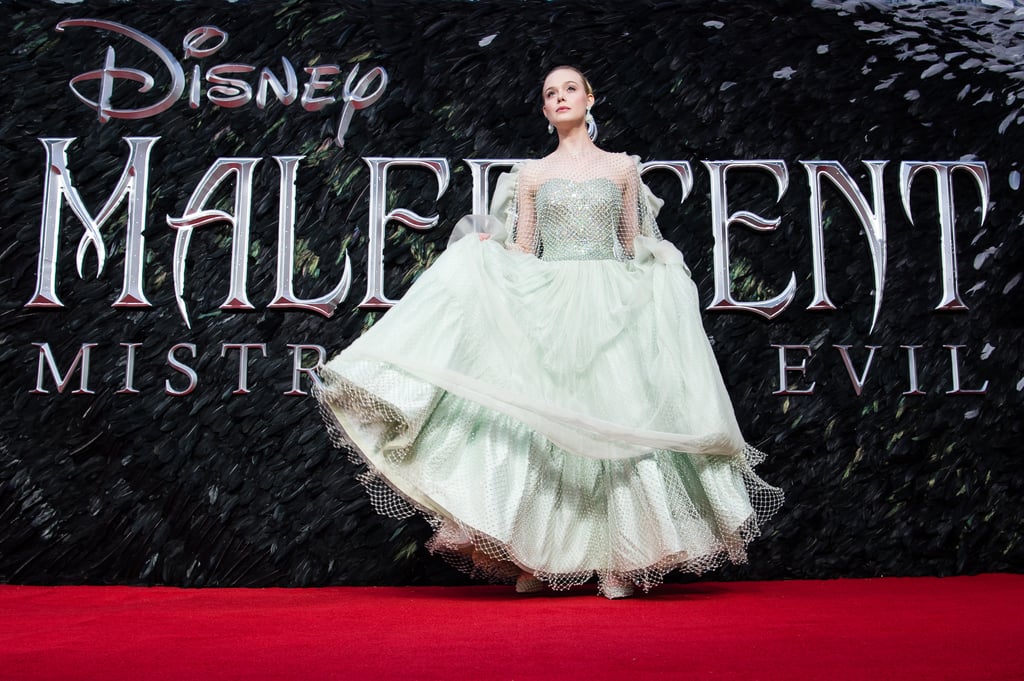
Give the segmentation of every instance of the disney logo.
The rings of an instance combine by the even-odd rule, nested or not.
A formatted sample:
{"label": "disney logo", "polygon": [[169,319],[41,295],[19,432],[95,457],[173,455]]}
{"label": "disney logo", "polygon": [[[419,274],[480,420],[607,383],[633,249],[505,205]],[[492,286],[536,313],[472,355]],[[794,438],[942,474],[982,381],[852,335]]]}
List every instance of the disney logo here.
{"label": "disney logo", "polygon": [[[326,93],[334,84],[332,78],[343,72],[336,64],[319,64],[303,68],[307,75],[300,94],[296,69],[286,57],[280,57],[284,82],[268,67],[262,67],[256,76],[244,77],[257,71],[257,66],[240,63],[221,63],[205,69],[194,63],[187,79],[184,67],[166,47],[147,34],[117,22],[88,18],[61,20],[55,29],[62,32],[68,27],[90,27],[123,35],[146,48],[159,59],[165,68],[170,84],[164,96],[149,105],[132,108],[119,108],[111,103],[116,83],[120,80],[138,84],[138,93],[149,93],[156,83],[155,77],[146,71],[117,64],[115,48],[108,45],[102,67],[76,75],[69,80],[69,87],[78,99],[97,112],[99,121],[106,124],[111,118],[140,119],[155,116],[171,108],[186,91],[190,108],[200,108],[204,96],[212,104],[227,109],[242,107],[254,99],[259,110],[265,108],[271,92],[282,105],[287,106],[298,100],[305,111],[318,111],[337,101],[338,97]],[[341,148],[354,112],[376,103],[384,93],[388,83],[387,71],[378,65],[357,80],[359,68],[357,64],[348,72],[340,97],[344,103],[336,131],[335,142]],[[183,60],[201,60],[218,52],[228,42],[228,33],[215,26],[201,26],[188,32],[182,40]],[[99,91],[94,100],[82,91],[82,84],[99,81]],[[208,86],[203,93],[204,80]]]}

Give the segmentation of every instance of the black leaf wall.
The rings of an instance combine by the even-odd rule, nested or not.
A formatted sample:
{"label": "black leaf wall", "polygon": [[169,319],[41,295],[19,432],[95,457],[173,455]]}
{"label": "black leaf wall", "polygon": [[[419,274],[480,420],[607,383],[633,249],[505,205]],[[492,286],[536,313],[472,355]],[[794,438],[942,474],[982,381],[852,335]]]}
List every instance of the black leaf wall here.
{"label": "black leaf wall", "polygon": [[[949,574],[1022,569],[1023,410],[1021,157],[1024,140],[1024,19],[1010,10],[944,3],[896,9],[858,3],[741,0],[660,2],[224,2],[2,3],[4,116],[0,117],[0,359],[4,404],[0,412],[0,580],[15,583],[113,583],[199,586],[460,583],[460,577],[420,548],[428,529],[417,519],[399,522],[375,516],[346,458],[330,447],[312,398],[291,396],[291,344],[318,344],[337,352],[381,314],[356,307],[366,288],[369,171],[363,157],[441,157],[452,162],[452,185],[437,201],[435,180],[422,170],[393,170],[388,204],[440,216],[439,227],[425,233],[389,225],[385,254],[386,293],[396,298],[444,247],[450,227],[470,209],[471,178],[462,158],[532,158],[553,149],[540,109],[539,87],[547,68],[568,62],[584,69],[596,87],[602,146],[654,159],[690,161],[696,185],[685,203],[672,176],[651,172],[648,182],[667,202],[658,222],[686,256],[706,304],[713,291],[710,180],[702,160],[781,159],[788,165],[790,185],[777,203],[774,179],[754,171],[730,174],[729,205],[782,220],[775,232],[763,233],[731,228],[733,291],[740,300],[770,297],[796,276],[797,299],[773,321],[746,313],[705,312],[704,318],[748,439],[771,454],[760,473],[787,491],[786,506],[751,552],[751,564],[717,572],[728,579]],[[158,74],[155,92],[167,86],[158,61],[124,37],[84,27],[55,31],[58,20],[84,17],[115,21],[154,37],[181,60],[183,36],[195,27],[215,24],[230,35],[218,54],[183,65],[237,62],[280,70],[282,55],[298,68],[327,63],[342,66],[333,95],[353,65],[385,67],[391,79],[381,101],[355,113],[342,149],[333,142],[341,104],[310,113],[295,105],[190,108],[184,97],[159,116],[102,123],[66,86],[70,77],[102,67],[108,43],[121,63]],[[80,280],[74,264],[81,226],[65,204],[57,274],[63,309],[26,308],[36,283],[45,160],[41,138],[75,137],[67,161],[86,206],[95,213],[120,176],[128,154],[123,137],[156,136],[149,180],[145,283],[152,309],[114,308],[124,262],[124,208],[104,228],[109,260],[100,276],[90,251]],[[175,303],[171,273],[175,234],[164,218],[179,215],[206,170],[220,157],[257,157],[248,286],[256,311],[220,311],[229,284],[230,228],[198,229],[188,257],[184,296],[193,324],[186,327]],[[839,193],[826,186],[824,248],[831,311],[808,311],[814,292],[808,184],[800,160],[839,160],[871,197],[864,160],[888,160],[884,181],[888,252],[884,299],[875,329],[872,264],[861,224]],[[297,182],[297,287],[305,297],[329,290],[341,276],[343,250],[352,256],[353,287],[333,318],[268,308],[276,280],[278,180],[274,156],[303,155]],[[978,191],[965,173],[953,175],[957,262],[965,311],[941,313],[940,231],[934,179],[922,174],[910,195],[914,224],[904,216],[899,189],[900,161],[985,161],[990,174],[990,206],[982,225]],[[89,394],[72,394],[77,375],[62,394],[45,375],[46,394],[35,394],[40,353],[36,343],[47,343],[65,371],[83,343],[92,343]],[[198,387],[186,397],[165,394],[186,381],[165,359],[174,344],[194,343]],[[779,395],[779,352],[773,345],[808,345],[788,355],[791,365],[807,357],[807,374],[788,373],[794,388],[815,387],[811,395]],[[238,395],[238,358],[224,343],[265,343],[268,356],[252,355],[248,395]],[[989,386],[982,395],[953,395],[949,345],[958,345],[961,387]],[[857,373],[878,346],[859,396],[836,346],[846,346]],[[134,395],[124,393],[124,343],[138,343]],[[908,395],[907,345],[915,345],[921,395]],[[130,93],[121,82],[117,96],[139,103],[154,94]],[[230,191],[223,189],[214,203],[230,212]]]}

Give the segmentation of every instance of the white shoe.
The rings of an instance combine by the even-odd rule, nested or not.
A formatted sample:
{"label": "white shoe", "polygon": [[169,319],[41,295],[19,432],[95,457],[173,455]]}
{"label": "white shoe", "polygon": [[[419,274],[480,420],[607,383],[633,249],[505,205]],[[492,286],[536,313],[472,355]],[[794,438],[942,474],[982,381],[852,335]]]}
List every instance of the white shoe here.
{"label": "white shoe", "polygon": [[607,599],[617,599],[628,598],[634,594],[634,588],[632,584],[619,578],[609,577],[601,582],[600,591]]}

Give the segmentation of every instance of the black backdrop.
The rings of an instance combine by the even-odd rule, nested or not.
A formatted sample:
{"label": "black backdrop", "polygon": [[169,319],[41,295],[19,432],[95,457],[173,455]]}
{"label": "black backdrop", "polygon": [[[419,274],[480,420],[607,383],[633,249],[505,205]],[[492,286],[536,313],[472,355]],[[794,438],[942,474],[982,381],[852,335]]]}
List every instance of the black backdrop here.
{"label": "black backdrop", "polygon": [[[554,146],[539,113],[539,84],[547,67],[577,63],[595,83],[602,146],[652,159],[688,160],[694,165],[695,189],[682,205],[677,181],[651,173],[650,184],[668,202],[658,222],[686,256],[705,302],[713,290],[709,179],[699,160],[782,159],[789,167],[790,187],[776,205],[774,181],[760,173],[730,175],[730,204],[782,220],[773,234],[731,229],[736,297],[768,297],[796,273],[797,300],[776,319],[709,311],[703,315],[748,439],[771,454],[760,473],[787,490],[786,506],[751,552],[751,565],[722,569],[716,579],[935,574],[1021,569],[1022,411],[1021,232],[1024,216],[1019,184],[1024,67],[1013,51],[1024,41],[1024,22],[1007,9],[938,5],[895,10],[854,3],[744,0],[671,2],[155,2],[140,3],[2,3],[4,113],[0,122],[0,264],[2,268],[0,456],[0,581],[24,583],[159,583],[194,586],[450,583],[463,579],[423,551],[424,523],[381,519],[372,512],[345,457],[331,449],[311,397],[284,397],[291,383],[289,343],[318,343],[336,352],[380,314],[355,307],[365,290],[368,169],[360,157],[445,157],[453,164],[452,187],[437,201],[435,180],[422,170],[396,170],[388,203],[442,216],[438,228],[422,234],[391,224],[385,257],[387,293],[395,298],[443,248],[451,225],[470,208],[471,180],[461,158],[537,157]],[[278,69],[283,55],[300,68],[315,63],[385,67],[391,80],[381,101],[356,113],[343,150],[331,143],[341,106],[306,113],[297,104],[229,109],[179,102],[158,117],[102,123],[66,86],[70,77],[101,66],[107,44],[116,45],[120,64],[145,57],[122,37],[82,27],[55,32],[57,21],[85,16],[116,21],[155,37],[181,59],[181,39],[191,28],[213,24],[230,33],[228,44],[202,65],[235,61]],[[66,208],[58,271],[63,309],[25,308],[35,285],[45,160],[39,137],[76,137],[68,161],[87,206],[96,212],[124,168],[127,136],[160,136],[151,161],[146,282],[152,310],[113,309],[124,259],[122,226],[107,224],[109,263],[99,278],[91,255],[80,281],[73,262],[81,227]],[[255,177],[249,289],[257,310],[246,313],[218,311],[228,287],[229,229],[197,230],[184,291],[194,320],[187,329],[175,307],[170,271],[175,234],[163,217],[180,215],[193,188],[216,158],[264,157]],[[807,311],[813,292],[807,182],[797,160],[839,160],[871,196],[861,159],[890,160],[884,176],[889,249],[885,302],[872,332],[872,263],[855,214],[827,188],[825,252],[833,312]],[[903,216],[898,188],[899,161],[984,160],[991,174],[990,214],[980,227],[978,192],[965,174],[956,181],[959,287],[969,311],[940,313],[939,231],[934,180],[920,178],[912,194],[915,225]],[[341,248],[352,256],[354,286],[334,317],[266,309],[274,287],[278,180],[272,155],[303,155],[297,189],[302,294],[326,291],[341,277]],[[48,343],[64,369],[84,342],[92,342],[91,395],[35,393],[39,343]],[[816,384],[813,396],[778,396],[778,355],[772,344],[810,345],[807,376],[791,375],[796,385]],[[166,396],[163,381],[184,382],[164,359],[169,347],[194,342],[199,386],[187,397]],[[252,361],[249,395],[237,395],[237,357],[221,357],[222,342],[267,343],[268,357]],[[858,396],[834,345],[847,345],[859,371],[871,345],[881,346]],[[963,387],[989,386],[986,395],[951,395],[950,357],[943,345],[959,345]],[[124,395],[124,342],[139,342],[135,395]],[[907,357],[900,345],[917,345],[921,395],[908,396]]]}

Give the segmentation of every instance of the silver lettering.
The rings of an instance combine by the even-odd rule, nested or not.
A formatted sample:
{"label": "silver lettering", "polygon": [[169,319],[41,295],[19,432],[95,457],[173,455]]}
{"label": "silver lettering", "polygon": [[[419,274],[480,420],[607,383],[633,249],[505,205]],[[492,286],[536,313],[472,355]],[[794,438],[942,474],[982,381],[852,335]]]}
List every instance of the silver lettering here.
{"label": "silver lettering", "polygon": [[247,394],[251,392],[248,387],[248,377],[249,349],[260,350],[264,358],[267,356],[266,344],[262,343],[223,343],[220,357],[225,357],[228,350],[239,350],[238,388],[231,393],[236,395]]}
{"label": "silver lettering", "polygon": [[365,297],[359,304],[359,308],[388,308],[396,302],[385,296],[383,276],[383,253],[386,223],[393,220],[417,231],[427,231],[438,223],[439,215],[424,217],[406,209],[396,208],[386,213],[387,183],[387,171],[393,167],[418,167],[430,170],[436,177],[438,184],[437,199],[441,197],[449,186],[450,170],[447,158],[363,158],[370,169],[370,198],[368,231],[367,290]]}
{"label": "silver lettering", "polygon": [[[793,389],[789,387],[789,373],[794,372],[806,376],[808,358],[812,356],[812,351],[809,345],[772,344],[771,347],[778,349],[778,371],[779,385],[778,390],[773,391],[772,395],[808,395],[813,394],[816,383],[812,381],[811,385],[804,389]],[[786,353],[792,350],[799,350],[805,352],[807,356],[802,359],[799,364],[789,364]]]}
{"label": "silver lettering", "polygon": [[284,71],[286,85],[282,85],[280,81],[269,68],[263,68],[259,75],[256,98],[256,104],[259,109],[264,109],[267,102],[267,92],[268,88],[273,90],[276,97],[285,106],[289,105],[295,101],[298,95],[298,89],[296,72],[290,61],[286,57],[281,58]]}
{"label": "silver lettering", "polygon": [[[117,109],[110,104],[114,81],[118,79],[141,83],[139,92],[148,92],[154,84],[154,79],[150,74],[134,69],[115,67],[115,56],[113,48],[108,47],[104,68],[77,75],[71,79],[69,86],[76,97],[98,113],[99,121],[106,123],[110,118],[141,119],[156,115],[171,107],[183,93],[185,82],[183,69],[169,50],[153,38],[139,31],[115,22],[86,18],[61,21],[56,26],[57,31],[62,32],[69,27],[89,27],[107,30],[126,36],[146,47],[162,61],[171,77],[170,88],[164,97],[152,105],[137,109]],[[76,87],[79,83],[91,80],[100,80],[100,94],[96,100],[91,100],[80,92]]]}
{"label": "silver lettering", "polygon": [[[187,256],[194,229],[214,223],[226,222],[233,228],[229,294],[220,309],[235,310],[249,310],[254,309],[247,296],[247,280],[251,215],[253,171],[261,158],[219,158],[210,167],[193,192],[181,217],[175,218],[167,215],[167,224],[178,230],[173,259],[173,274],[176,300],[180,312],[187,325],[192,328],[183,296]],[[204,208],[219,185],[231,175],[236,175],[233,215],[224,211]]]}
{"label": "silver lettering", "polygon": [[352,279],[351,262],[346,251],[344,255],[343,273],[340,281],[332,291],[316,299],[299,299],[294,292],[295,246],[295,183],[298,163],[304,157],[298,156],[274,157],[280,169],[280,193],[279,200],[278,235],[277,289],[273,300],[267,307],[272,308],[296,308],[314,311],[326,317],[332,316],[337,306],[348,294]]}
{"label": "silver lettering", "polygon": [[97,346],[97,343],[83,343],[66,373],[62,376],[57,364],[49,343],[32,343],[39,349],[36,387],[29,393],[38,394],[46,394],[50,392],[43,387],[44,379],[44,361],[57,387],[57,392],[62,394],[71,381],[76,370],[81,366],[79,388],[73,390],[71,394],[96,394],[88,388],[91,349]]}
{"label": "silver lettering", "polygon": [[476,215],[486,215],[490,207],[490,172],[492,168],[506,168],[525,161],[527,159],[462,159],[470,169],[472,181],[472,201],[471,214]]}
{"label": "silver lettering", "polygon": [[173,369],[188,377],[189,381],[186,387],[180,390],[172,387],[169,379],[165,380],[165,394],[173,396],[182,396],[190,394],[195,390],[198,381],[198,377],[194,369],[177,359],[175,353],[180,349],[188,350],[194,359],[196,356],[196,345],[191,343],[178,343],[169,349],[166,356],[168,365]]}
{"label": "silver lettering", "polygon": [[781,199],[788,185],[788,174],[785,162],[778,160],[765,160],[733,161],[703,161],[711,176],[712,228],[714,235],[714,299],[707,309],[728,311],[735,310],[749,311],[770,319],[776,317],[792,302],[796,288],[796,278],[793,272],[784,291],[771,299],[760,301],[738,301],[733,298],[731,276],[728,231],[732,224],[739,223],[757,231],[772,231],[780,225],[780,218],[769,220],[748,211],[739,211],[729,215],[726,186],[726,177],[729,170],[736,168],[748,168],[768,171],[778,183],[777,201]]}
{"label": "silver lettering", "polygon": [[828,178],[852,206],[863,227],[870,251],[874,273],[875,306],[869,333],[873,330],[878,318],[882,302],[886,267],[886,234],[883,183],[883,170],[888,161],[862,161],[869,171],[873,193],[873,209],[868,207],[867,201],[854,180],[840,164],[834,161],[800,161],[807,173],[811,192],[810,196],[813,274],[815,290],[814,300],[806,309],[815,310],[832,310],[837,309],[827,295],[824,249],[823,204],[821,188],[821,178]]}
{"label": "silver lettering", "polygon": [[78,274],[82,278],[85,255],[90,248],[95,252],[97,261],[97,276],[103,272],[106,259],[106,246],[100,230],[123,200],[127,198],[127,221],[125,241],[125,265],[122,291],[113,305],[117,307],[152,307],[143,290],[144,253],[150,152],[159,137],[128,137],[129,156],[117,185],[95,218],[87,209],[72,181],[67,165],[67,148],[76,138],[40,138],[46,152],[47,173],[45,178],[36,289],[26,307],[64,307],[56,291],[56,282],[62,202],[66,201],[85,229],[78,246],[76,259]]}
{"label": "silver lettering", "polygon": [[137,394],[141,392],[134,387],[134,381],[136,357],[136,349],[143,344],[136,342],[129,343],[123,342],[119,345],[127,349],[125,369],[125,384],[123,388],[117,391],[118,394]]}
{"label": "silver lettering", "polygon": [[909,381],[909,389],[901,394],[906,396],[913,395],[925,395],[924,391],[920,390],[918,383],[918,374],[916,358],[916,350],[922,347],[918,345],[901,345],[900,347],[907,350],[908,369]]}
{"label": "silver lettering", "polygon": [[944,345],[943,347],[949,349],[950,353],[952,386],[952,389],[946,392],[946,394],[953,395],[980,395],[986,393],[989,383],[986,379],[979,389],[965,389],[961,387],[961,383],[959,367],[959,359],[958,350],[966,346],[961,345]]}
{"label": "silver lettering", "polygon": [[861,395],[876,350],[882,346],[865,346],[869,348],[869,353],[862,372],[858,375],[854,368],[849,353],[850,345],[833,345],[839,351],[845,368],[853,386],[857,396]]}
{"label": "silver lettering", "polygon": [[330,80],[321,80],[322,77],[340,74],[340,68],[336,65],[328,64],[304,68],[310,76],[304,88],[300,102],[302,107],[307,111],[319,111],[336,100],[334,96],[316,96],[317,91],[328,89],[331,85]]}
{"label": "silver lettering", "polygon": [[[345,103],[337,128],[335,142],[339,148],[344,148],[344,137],[348,130],[354,111],[366,108],[377,102],[384,93],[388,83],[388,73],[381,67],[374,67],[353,86],[359,68],[357,63],[350,72],[344,85],[342,97]],[[367,94],[370,84],[377,78],[380,82],[374,91]]]}
{"label": "silver lettering", "polygon": [[[314,383],[318,380],[314,372],[326,362],[326,351],[322,346],[314,344],[287,344],[292,350],[292,380],[291,389],[283,394],[289,396],[299,396],[308,395],[307,391],[301,390],[301,375],[306,375],[307,379]],[[312,366],[304,366],[303,361],[303,352],[317,352],[317,362]]]}
{"label": "silver lettering", "polygon": [[641,177],[646,175],[649,171],[656,170],[668,170],[676,176],[680,183],[682,195],[679,203],[684,203],[692,190],[693,184],[693,174],[689,162],[683,161],[652,161],[640,163],[640,173]]}
{"label": "silver lettering", "polygon": [[910,197],[912,183],[919,172],[927,170],[933,171],[936,177],[937,195],[940,223],[940,243],[943,291],[941,300],[935,309],[943,311],[956,311],[968,309],[960,297],[958,286],[958,271],[956,259],[955,226],[955,210],[953,198],[953,171],[960,170],[967,173],[975,180],[979,193],[981,214],[980,226],[984,224],[989,202],[989,176],[987,166],[984,162],[902,162],[900,169],[900,192],[905,213],[909,221],[913,224]]}
{"label": "silver lettering", "polygon": [[252,98],[252,88],[246,81],[235,78],[227,78],[223,74],[247,73],[255,70],[254,66],[243,64],[222,64],[211,67],[207,72],[206,80],[214,85],[207,90],[207,97],[212,103],[225,108],[238,108],[249,102]]}

